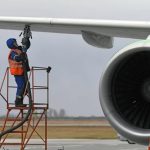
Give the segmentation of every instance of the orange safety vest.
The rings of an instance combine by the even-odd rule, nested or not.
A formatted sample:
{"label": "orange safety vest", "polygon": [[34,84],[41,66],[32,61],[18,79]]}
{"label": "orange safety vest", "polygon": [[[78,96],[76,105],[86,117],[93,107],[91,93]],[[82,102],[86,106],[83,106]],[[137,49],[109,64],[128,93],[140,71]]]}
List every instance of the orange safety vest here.
{"label": "orange safety vest", "polygon": [[14,75],[23,75],[24,71],[22,61],[18,62],[16,62],[16,61],[11,59],[10,56],[11,52],[13,51],[19,55],[23,52],[17,49],[11,49],[11,50],[8,56],[9,65],[11,74]]}

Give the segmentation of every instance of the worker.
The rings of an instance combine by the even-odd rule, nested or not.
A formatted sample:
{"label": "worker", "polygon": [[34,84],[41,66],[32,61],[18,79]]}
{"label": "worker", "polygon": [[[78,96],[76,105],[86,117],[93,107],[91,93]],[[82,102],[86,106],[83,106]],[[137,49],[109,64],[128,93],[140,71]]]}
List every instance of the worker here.
{"label": "worker", "polygon": [[[17,85],[16,97],[15,102],[15,106],[18,107],[24,107],[27,105],[23,104],[23,99],[25,91],[26,83],[24,73],[25,69],[26,71],[30,71],[30,69],[26,52],[27,52],[27,50],[30,46],[30,42],[29,38],[27,39],[22,39],[22,46],[18,46],[16,39],[12,38],[9,38],[6,42],[8,47],[10,50],[10,52],[8,56],[8,60],[10,68],[10,71],[11,75],[14,75],[15,81]],[[23,64],[24,62],[24,66]]]}

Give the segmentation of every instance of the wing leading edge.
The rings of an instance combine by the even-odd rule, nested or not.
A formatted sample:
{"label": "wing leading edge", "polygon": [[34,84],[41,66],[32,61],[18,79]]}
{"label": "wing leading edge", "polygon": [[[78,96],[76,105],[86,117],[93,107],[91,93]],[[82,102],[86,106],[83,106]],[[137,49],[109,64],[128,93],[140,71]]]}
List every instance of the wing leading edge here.
{"label": "wing leading edge", "polygon": [[43,32],[63,33],[72,34],[82,34],[83,37],[86,42],[90,44],[98,47],[111,48],[113,43],[113,37],[133,38],[138,39],[143,39],[147,38],[150,33],[150,22],[138,21],[129,21],[109,20],[104,20],[76,19],[72,19],[52,18],[43,18],[23,17],[0,17],[0,29],[17,30],[21,30],[23,29],[25,25],[30,25],[32,31]]}

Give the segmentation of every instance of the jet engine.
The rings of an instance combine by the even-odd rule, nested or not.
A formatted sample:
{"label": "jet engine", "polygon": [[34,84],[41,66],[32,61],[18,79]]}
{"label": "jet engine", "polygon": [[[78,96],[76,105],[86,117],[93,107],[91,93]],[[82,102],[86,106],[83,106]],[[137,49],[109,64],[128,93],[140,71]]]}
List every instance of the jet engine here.
{"label": "jet engine", "polygon": [[126,47],[121,50],[111,59],[102,75],[100,83],[100,89],[99,93],[100,97],[100,102],[104,113],[106,117],[114,129],[120,134],[130,140],[140,144],[148,145],[150,141],[150,39],[146,39],[148,40],[143,40],[132,44]]}

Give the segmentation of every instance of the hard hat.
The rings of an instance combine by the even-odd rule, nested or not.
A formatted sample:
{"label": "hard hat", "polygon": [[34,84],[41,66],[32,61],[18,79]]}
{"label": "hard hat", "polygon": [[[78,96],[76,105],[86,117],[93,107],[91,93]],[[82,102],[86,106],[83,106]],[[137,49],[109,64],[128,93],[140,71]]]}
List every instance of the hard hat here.
{"label": "hard hat", "polygon": [[6,43],[8,47],[9,49],[10,47],[10,49],[14,47],[14,42],[16,42],[16,39],[12,38],[9,38],[6,42]]}

